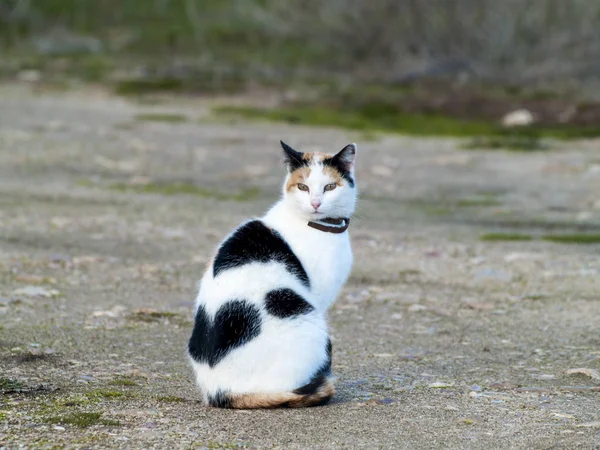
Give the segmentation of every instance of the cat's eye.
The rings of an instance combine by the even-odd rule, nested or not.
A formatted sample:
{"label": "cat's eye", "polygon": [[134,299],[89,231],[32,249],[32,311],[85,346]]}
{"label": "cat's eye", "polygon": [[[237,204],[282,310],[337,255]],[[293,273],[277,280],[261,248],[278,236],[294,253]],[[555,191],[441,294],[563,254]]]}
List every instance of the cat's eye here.
{"label": "cat's eye", "polygon": [[325,186],[324,191],[330,191],[334,190],[337,186],[337,184],[335,183],[330,183]]}
{"label": "cat's eye", "polygon": [[307,185],[300,183],[298,183],[297,186],[299,190],[304,191],[309,191],[309,189]]}

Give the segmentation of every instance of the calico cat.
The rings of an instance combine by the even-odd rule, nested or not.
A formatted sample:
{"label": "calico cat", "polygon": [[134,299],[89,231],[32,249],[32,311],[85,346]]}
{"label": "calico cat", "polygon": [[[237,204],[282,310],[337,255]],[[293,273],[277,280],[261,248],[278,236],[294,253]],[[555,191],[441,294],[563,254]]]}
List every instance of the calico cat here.
{"label": "calico cat", "polygon": [[302,153],[281,142],[287,168],[282,197],[261,219],[251,220],[241,225],[223,241],[199,284],[194,327],[188,346],[188,354],[205,401],[208,405],[225,408],[261,408],[314,406],[327,403],[336,392],[331,377],[331,342],[328,335],[327,312],[349,275],[353,258],[347,229],[356,204],[357,192],[354,176],[356,145],[350,143],[335,155],[319,153]]}

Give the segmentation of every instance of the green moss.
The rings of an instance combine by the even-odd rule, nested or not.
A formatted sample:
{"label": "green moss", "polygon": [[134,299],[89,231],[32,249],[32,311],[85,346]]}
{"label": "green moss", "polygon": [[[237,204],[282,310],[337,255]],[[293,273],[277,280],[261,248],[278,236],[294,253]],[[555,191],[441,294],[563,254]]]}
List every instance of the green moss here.
{"label": "green moss", "polygon": [[184,402],[187,400],[183,398],[178,396],[167,395],[165,396],[160,396],[156,397],[157,400],[161,402],[169,403],[173,403]]}
{"label": "green moss", "polygon": [[509,136],[498,136],[476,137],[467,143],[463,145],[463,148],[470,149],[496,149],[516,151],[542,151],[550,149],[550,146],[536,136]]}
{"label": "green moss", "polygon": [[221,74],[216,71],[209,69],[202,69],[199,67],[190,67],[188,72],[176,77],[149,76],[147,77],[124,80],[117,82],[114,86],[114,90],[118,95],[138,97],[164,93],[167,94],[178,94],[194,92],[199,93],[224,92],[234,93],[243,90],[248,82],[240,70],[240,72],[233,72],[226,74]]}
{"label": "green moss", "polygon": [[413,114],[400,111],[395,104],[382,102],[375,102],[355,107],[311,106],[298,105],[275,109],[264,109],[251,107],[221,106],[214,108],[213,113],[223,116],[237,116],[249,119],[263,119],[291,123],[321,126],[331,126],[355,130],[385,131],[418,136],[450,136],[461,137],[484,136],[504,136],[519,142],[533,142],[542,137],[562,139],[593,137],[600,136],[600,126],[578,127],[573,126],[539,127],[535,126],[507,129],[493,123],[475,120],[463,120],[434,113],[424,114]]}
{"label": "green moss", "polygon": [[26,389],[26,386],[22,383],[16,380],[4,377],[0,377],[0,393],[20,391]]}
{"label": "green moss", "polygon": [[532,236],[524,234],[510,233],[488,233],[480,236],[481,241],[528,241],[532,240]]}
{"label": "green moss", "polygon": [[139,114],[135,116],[135,120],[140,121],[151,121],[158,122],[177,123],[188,122],[188,117],[182,114],[155,113],[145,113],[143,114]]}
{"label": "green moss", "polygon": [[547,298],[548,298],[548,296],[543,294],[529,294],[531,295],[527,295],[523,296],[523,299],[526,300],[532,300],[534,301],[543,300]]}
{"label": "green moss", "polygon": [[119,421],[110,419],[102,419],[102,412],[78,412],[67,415],[49,417],[45,419],[45,422],[50,424],[71,425],[81,428],[86,428],[94,425],[117,426],[121,425]]}
{"label": "green moss", "polygon": [[554,234],[541,236],[543,240],[549,241],[557,243],[572,244],[600,244],[600,234],[590,234],[581,233],[577,234]]}
{"label": "green moss", "polygon": [[117,377],[115,378],[108,383],[111,384],[109,385],[130,387],[139,386],[139,383],[128,377]]}
{"label": "green moss", "polygon": [[121,191],[125,191],[151,194],[174,195],[179,195],[183,194],[192,195],[204,198],[210,198],[218,200],[226,200],[242,202],[253,200],[259,196],[260,192],[257,188],[251,187],[236,193],[228,193],[205,188],[189,183],[148,183],[150,184],[138,185],[116,184],[111,185],[110,189]]}
{"label": "green moss", "polygon": [[472,199],[464,199],[458,200],[454,203],[458,207],[483,207],[500,206],[501,202],[493,198],[474,198]]}
{"label": "green moss", "polygon": [[127,396],[127,393],[122,392],[114,390],[97,389],[86,393],[86,396],[91,399],[96,399],[100,398],[107,399],[112,399]]}
{"label": "green moss", "polygon": [[158,92],[180,92],[184,90],[185,85],[183,81],[179,79],[169,78],[152,78],[148,79],[138,79],[124,80],[115,84],[115,92],[120,95],[140,95]]}

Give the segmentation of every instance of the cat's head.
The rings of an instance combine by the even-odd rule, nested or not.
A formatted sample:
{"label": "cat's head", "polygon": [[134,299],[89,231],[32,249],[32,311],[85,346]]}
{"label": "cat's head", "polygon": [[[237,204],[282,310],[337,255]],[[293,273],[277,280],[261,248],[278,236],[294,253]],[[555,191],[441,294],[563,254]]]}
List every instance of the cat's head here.
{"label": "cat's head", "polygon": [[335,154],[329,154],[314,152],[308,153],[298,152],[282,141],[281,143],[288,172],[283,187],[284,200],[297,211],[300,215],[309,220],[317,220],[325,218],[347,218],[351,216],[355,209],[357,194],[354,177],[355,156],[357,149],[356,144],[350,144]]}

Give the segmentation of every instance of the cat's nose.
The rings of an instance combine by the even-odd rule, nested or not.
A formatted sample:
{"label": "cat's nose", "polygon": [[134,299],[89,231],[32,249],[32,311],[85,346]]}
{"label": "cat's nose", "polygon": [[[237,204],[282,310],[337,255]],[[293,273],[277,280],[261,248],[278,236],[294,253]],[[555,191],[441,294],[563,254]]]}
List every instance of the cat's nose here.
{"label": "cat's nose", "polygon": [[316,211],[320,207],[321,203],[319,200],[313,200],[312,199],[311,204],[315,210]]}

